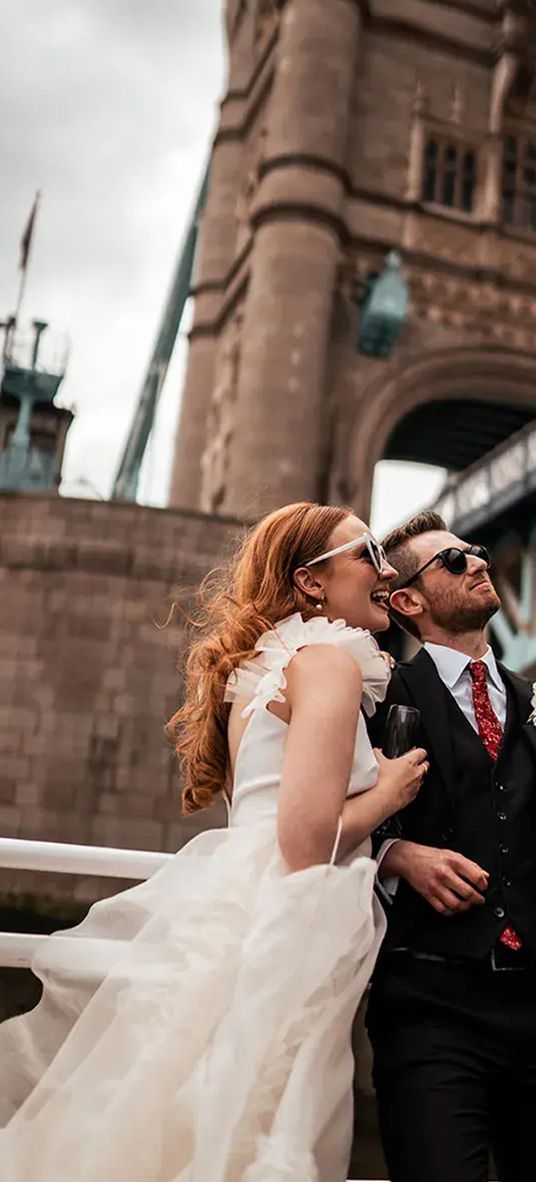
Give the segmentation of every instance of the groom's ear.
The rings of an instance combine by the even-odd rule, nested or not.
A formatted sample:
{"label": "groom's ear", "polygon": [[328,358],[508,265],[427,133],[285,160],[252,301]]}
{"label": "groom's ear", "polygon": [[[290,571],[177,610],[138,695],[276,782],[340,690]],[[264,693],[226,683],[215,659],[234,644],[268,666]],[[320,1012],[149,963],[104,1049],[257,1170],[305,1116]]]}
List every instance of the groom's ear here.
{"label": "groom's ear", "polygon": [[418,591],[412,588],[401,588],[392,592],[390,596],[390,607],[402,617],[417,621],[419,617],[423,614],[424,606],[422,599]]}

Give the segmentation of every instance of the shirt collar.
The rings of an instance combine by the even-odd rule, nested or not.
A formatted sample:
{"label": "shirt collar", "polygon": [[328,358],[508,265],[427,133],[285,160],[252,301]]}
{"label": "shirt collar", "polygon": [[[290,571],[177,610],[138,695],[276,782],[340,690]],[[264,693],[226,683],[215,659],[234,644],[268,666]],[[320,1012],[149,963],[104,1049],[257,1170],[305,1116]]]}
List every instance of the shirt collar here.
{"label": "shirt collar", "polygon": [[[453,688],[472,662],[472,658],[447,646],[426,642],[424,648],[432,659],[443,682],[451,689]],[[504,689],[493,650],[489,647],[481,659],[486,664],[488,671],[488,676],[498,689]]]}

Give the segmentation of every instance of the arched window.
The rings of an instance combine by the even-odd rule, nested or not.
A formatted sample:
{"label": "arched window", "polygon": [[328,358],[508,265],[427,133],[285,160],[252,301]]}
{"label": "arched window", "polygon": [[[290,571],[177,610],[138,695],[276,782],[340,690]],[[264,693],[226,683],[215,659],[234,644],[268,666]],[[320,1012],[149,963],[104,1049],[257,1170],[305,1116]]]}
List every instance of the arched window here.
{"label": "arched window", "polygon": [[505,135],[503,143],[502,184],[502,219],[505,224],[536,232],[536,135],[514,134]]}
{"label": "arched window", "polygon": [[473,148],[456,140],[441,136],[434,135],[427,138],[424,150],[421,197],[422,201],[462,210],[467,213],[472,213],[476,178],[476,152]]}
{"label": "arched window", "polygon": [[461,182],[461,208],[466,212],[472,212],[474,195],[476,180],[476,155],[474,149],[469,149],[464,152],[462,159]]}

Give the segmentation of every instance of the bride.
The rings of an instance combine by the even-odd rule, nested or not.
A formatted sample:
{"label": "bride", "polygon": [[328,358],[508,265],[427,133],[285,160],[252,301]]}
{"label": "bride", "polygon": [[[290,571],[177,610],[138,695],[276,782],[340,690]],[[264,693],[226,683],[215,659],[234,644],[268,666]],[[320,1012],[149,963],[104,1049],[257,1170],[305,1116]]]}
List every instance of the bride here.
{"label": "bride", "polygon": [[169,724],[183,768],[183,808],[188,812],[208,807],[220,793],[228,800],[229,828],[200,833],[149,881],[94,906],[80,927],[47,938],[32,967],[43,982],[43,999],[34,1011],[0,1026],[0,1089],[4,1128],[0,1133],[0,1178],[13,1182],[345,1182],[352,1130],[350,1033],[353,1016],[371,974],[386,923],[374,893],[375,864],[370,857],[370,831],[415,797],[427,768],[425,752],[419,749],[391,762],[371,750],[362,710],[370,715],[386,693],[390,669],[371,634],[388,627],[388,584],[394,573],[368,528],[347,509],[303,503],[276,510],[252,530],[225,572],[218,572],[204,589],[199,620],[203,633],[190,645],[184,704]]}

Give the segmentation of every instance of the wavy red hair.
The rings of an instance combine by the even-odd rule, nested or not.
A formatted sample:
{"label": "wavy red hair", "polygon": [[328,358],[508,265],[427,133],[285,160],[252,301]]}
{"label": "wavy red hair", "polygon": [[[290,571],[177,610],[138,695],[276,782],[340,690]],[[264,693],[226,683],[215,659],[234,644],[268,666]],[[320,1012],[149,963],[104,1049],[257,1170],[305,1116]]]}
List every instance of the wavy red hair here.
{"label": "wavy red hair", "polygon": [[328,548],[333,529],[354,510],[305,502],[287,506],[271,513],[248,533],[227,566],[210,574],[201,584],[196,611],[189,623],[203,634],[190,645],[185,668],[185,697],[182,705],[169,721],[166,730],[173,742],[182,766],[182,812],[191,813],[209,807],[224,787],[228,770],[227,725],[230,707],[223,699],[228,676],[244,659],[255,657],[255,643],[265,630],[298,610],[308,619],[314,614],[314,603],[294,585],[293,574],[296,569]]}

